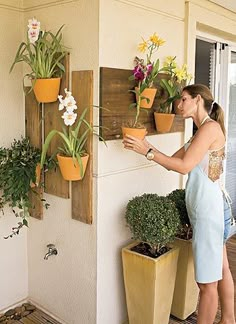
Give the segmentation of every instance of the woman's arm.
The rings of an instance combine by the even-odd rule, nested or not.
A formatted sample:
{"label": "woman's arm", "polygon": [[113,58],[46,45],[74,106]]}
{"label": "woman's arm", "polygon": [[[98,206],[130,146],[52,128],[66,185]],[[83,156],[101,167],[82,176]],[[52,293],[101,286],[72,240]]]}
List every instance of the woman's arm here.
{"label": "woman's arm", "polygon": [[[161,165],[168,170],[176,171],[182,174],[186,174],[192,170],[202,159],[212,144],[216,139],[219,134],[219,126],[215,123],[207,123],[200,128],[196,134],[193,140],[186,151],[185,153],[183,147],[178,151],[171,157],[168,156],[162,153],[155,148],[154,151],[154,157],[153,161]],[[125,137],[123,142],[126,149],[133,150],[139,154],[146,155],[147,151],[152,146],[145,140],[140,140],[130,136]]]}

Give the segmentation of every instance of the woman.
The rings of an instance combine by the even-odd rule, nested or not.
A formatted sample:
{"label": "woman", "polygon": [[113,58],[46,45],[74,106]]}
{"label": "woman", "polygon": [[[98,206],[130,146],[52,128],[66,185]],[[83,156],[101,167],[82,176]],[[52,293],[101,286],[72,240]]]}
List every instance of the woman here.
{"label": "woman", "polygon": [[[167,169],[178,172],[182,174],[188,174],[188,180],[186,184],[186,204],[193,231],[193,237],[192,242],[194,259],[195,277],[200,290],[200,295],[197,324],[213,324],[218,306],[218,293],[220,298],[221,308],[221,324],[235,324],[234,311],[234,286],[227,258],[224,234],[227,235],[230,223],[227,219],[227,225],[224,224],[224,204],[228,205],[221,190],[220,181],[220,177],[222,173],[223,160],[225,156],[225,133],[223,111],[221,107],[214,101],[211,93],[208,87],[198,84],[186,86],[183,90],[180,103],[178,107],[181,113],[184,118],[192,118],[198,129],[196,133],[188,143],[186,144],[171,157],[160,152],[145,139],[143,140],[137,139],[131,136],[126,136],[123,142],[126,149],[132,150],[161,165]],[[225,218],[229,219],[226,214]]]}

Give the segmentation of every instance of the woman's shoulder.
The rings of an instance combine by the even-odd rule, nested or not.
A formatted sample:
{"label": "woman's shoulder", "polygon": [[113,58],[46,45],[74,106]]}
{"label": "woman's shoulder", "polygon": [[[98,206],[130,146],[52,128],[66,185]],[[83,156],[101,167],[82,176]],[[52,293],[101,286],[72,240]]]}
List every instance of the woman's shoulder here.
{"label": "woman's shoulder", "polygon": [[222,131],[219,123],[212,119],[210,119],[202,125],[199,129],[198,131],[201,132],[199,131],[206,132],[211,132],[216,135],[216,132],[220,134],[222,133]]}

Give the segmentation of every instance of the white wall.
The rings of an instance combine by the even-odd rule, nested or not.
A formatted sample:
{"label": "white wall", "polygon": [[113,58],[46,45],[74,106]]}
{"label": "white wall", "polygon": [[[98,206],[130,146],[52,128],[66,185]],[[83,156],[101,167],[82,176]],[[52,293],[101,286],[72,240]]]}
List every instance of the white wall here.
{"label": "white wall", "polygon": [[[127,244],[131,237],[124,220],[125,207],[129,199],[137,195],[150,192],[165,195],[181,185],[181,178],[178,174],[166,171],[154,163],[147,161],[144,157],[123,149],[122,140],[108,141],[108,149],[100,145],[98,155],[98,227],[97,231],[98,235],[97,256],[98,267],[97,280],[97,324],[121,324],[127,319],[121,260],[121,248]],[[184,1],[150,1],[138,0],[134,1],[122,0],[100,0],[100,9],[99,50],[99,66],[132,69],[133,65],[133,58],[138,54],[137,47],[142,35],[145,39],[155,32],[166,40],[166,44],[158,50],[158,56],[161,60],[167,55],[176,55],[180,64],[184,61]],[[151,136],[147,138],[162,151],[170,155],[183,144],[183,134],[179,133]]]}
{"label": "white wall", "polygon": [[[10,75],[9,70],[14,58],[18,44],[22,39],[22,14],[12,5],[17,5],[15,0],[10,8],[6,5],[10,2],[5,3],[1,1],[0,8],[0,65],[0,90],[0,110],[1,114],[0,123],[0,146],[9,146],[14,138],[19,138],[24,132],[24,118],[22,80],[22,69],[19,65]],[[28,293],[28,277],[27,254],[27,231],[23,230],[20,236],[5,240],[3,237],[11,233],[11,228],[17,224],[17,219],[9,209],[4,209],[4,215],[0,215],[0,254],[1,258],[0,277],[0,311],[26,298]]]}
{"label": "white wall", "polygon": [[[29,299],[68,324],[91,324],[96,322],[96,212],[93,216],[95,220],[92,226],[71,219],[71,201],[49,195],[44,195],[51,206],[44,214],[44,219],[40,221],[31,219],[28,240],[29,270]],[[33,2],[35,9],[24,13],[25,21],[24,26],[27,27],[27,20],[34,16],[41,22],[42,29],[57,30],[61,25],[65,24],[63,31],[64,44],[70,48],[71,71],[91,69],[95,71],[95,82],[97,82],[98,50],[98,5],[97,0],[82,0],[78,1],[59,1],[55,6],[55,2],[43,5]],[[47,243],[55,243],[59,254],[45,262],[44,258]]]}

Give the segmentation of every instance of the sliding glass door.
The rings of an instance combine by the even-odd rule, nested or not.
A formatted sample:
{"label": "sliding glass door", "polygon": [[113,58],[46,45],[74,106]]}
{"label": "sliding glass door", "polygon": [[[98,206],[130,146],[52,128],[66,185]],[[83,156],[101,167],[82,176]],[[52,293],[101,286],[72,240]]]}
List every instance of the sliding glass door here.
{"label": "sliding glass door", "polygon": [[236,216],[236,50],[234,51],[229,48],[229,59],[230,61],[228,67],[229,67],[228,80],[228,108],[226,121],[227,121],[227,149],[226,170],[225,185],[227,190],[231,197],[232,201],[232,207],[233,215]]}
{"label": "sliding glass door", "polygon": [[195,83],[202,83],[208,86],[211,90],[215,99],[222,107],[225,113],[225,124],[227,133],[226,146],[226,159],[224,168],[225,170],[224,185],[232,200],[232,206],[233,216],[236,217],[236,48],[224,43],[212,40],[199,38],[196,42]]}

